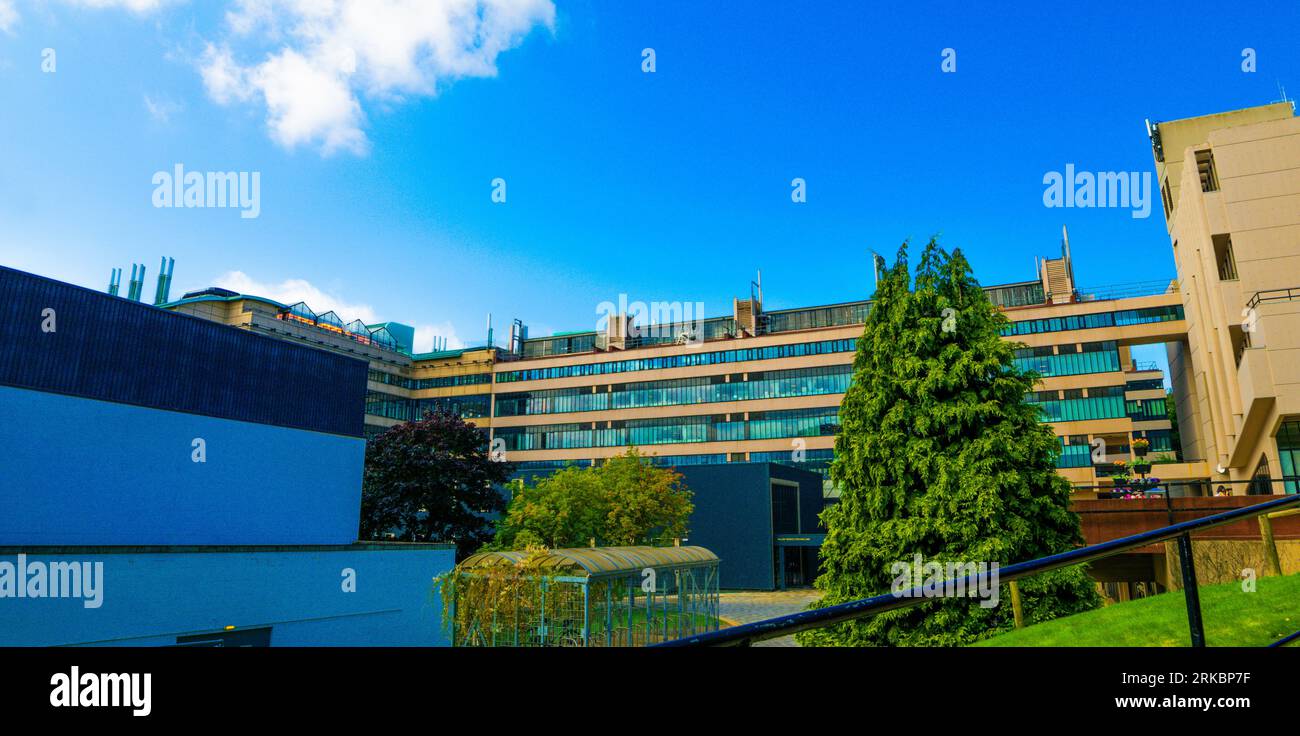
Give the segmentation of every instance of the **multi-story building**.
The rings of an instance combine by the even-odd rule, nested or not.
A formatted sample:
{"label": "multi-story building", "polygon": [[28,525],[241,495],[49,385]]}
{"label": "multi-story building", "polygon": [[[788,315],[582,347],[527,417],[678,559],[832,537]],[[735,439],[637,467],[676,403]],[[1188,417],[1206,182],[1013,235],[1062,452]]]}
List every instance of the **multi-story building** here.
{"label": "multi-story building", "polygon": [[1293,103],[1285,102],[1150,125],[1151,141],[1186,319],[1186,333],[1168,346],[1184,452],[1205,459],[1214,480],[1261,481],[1234,485],[1235,492],[1297,492],[1296,483],[1271,481],[1300,474],[1300,118],[1295,117]]}
{"label": "multi-story building", "polygon": [[[666,465],[708,464],[759,460],[800,464],[823,471],[833,455],[839,405],[850,382],[854,353],[870,301],[765,312],[758,293],[734,303],[732,316],[657,326],[654,338],[627,337],[639,331],[623,317],[614,317],[602,330],[525,340],[517,354],[500,354],[494,366],[492,436],[502,441],[510,459],[526,470],[544,470],[569,464],[598,462],[634,444]],[[1133,362],[1130,346],[1177,339],[1183,331],[1182,307],[1174,290],[1162,284],[1134,296],[1076,289],[1067,242],[1060,258],[1040,260],[1036,280],[986,288],[988,295],[1008,315],[1007,338],[1024,344],[1015,361],[1043,376],[1030,400],[1040,405],[1062,442],[1061,473],[1081,488],[1106,484],[1114,462],[1129,458],[1132,439],[1146,437],[1161,460],[1177,460],[1166,412],[1163,373],[1154,365]],[[1202,478],[1203,462],[1174,462],[1161,465],[1162,478]]]}
{"label": "multi-story building", "polygon": [[[366,423],[369,434],[442,405],[483,427],[525,474],[569,465],[598,463],[634,444],[666,466],[763,461],[793,463],[824,472],[832,456],[840,402],[850,382],[853,357],[870,301],[765,311],[760,290],[734,302],[731,315],[648,326],[616,313],[596,330],[533,338],[517,322],[506,347],[492,345],[422,354],[411,353],[412,329],[396,323],[346,325],[334,314],[317,315],[304,304],[286,305],[258,297],[209,288],[163,306],[245,328],[361,356],[371,361]],[[1061,473],[1081,488],[1105,485],[1115,461],[1129,458],[1132,439],[1145,437],[1159,459],[1177,460],[1166,411],[1162,371],[1132,359],[1130,346],[1181,339],[1185,329],[1179,295],[1165,282],[1138,292],[1077,289],[1067,241],[1060,257],[1039,260],[1033,280],[986,288],[990,298],[1008,314],[1007,338],[1024,344],[1015,361],[1043,376],[1030,400],[1040,405],[1062,442]],[[1204,462],[1169,462],[1159,468],[1162,478],[1204,478]]]}
{"label": "multi-story building", "polygon": [[161,304],[164,308],[323,349],[343,353],[367,360],[369,368],[365,416],[365,434],[370,437],[400,422],[420,417],[425,410],[446,408],[484,427],[490,424],[491,367],[496,351],[485,348],[440,351],[413,355],[414,328],[395,322],[367,325],[357,319],[347,324],[333,311],[318,315],[305,302],[288,305],[273,300],[214,287],[186,294],[179,300]]}

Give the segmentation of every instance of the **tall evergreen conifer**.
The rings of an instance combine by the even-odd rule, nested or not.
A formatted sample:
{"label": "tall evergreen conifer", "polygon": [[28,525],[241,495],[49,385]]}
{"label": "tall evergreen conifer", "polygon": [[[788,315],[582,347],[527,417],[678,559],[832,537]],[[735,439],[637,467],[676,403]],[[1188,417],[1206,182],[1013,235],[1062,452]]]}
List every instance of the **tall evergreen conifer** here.
{"label": "tall evergreen conifer", "polygon": [[[1010,564],[1068,550],[1082,542],[1077,516],[1069,508],[1070,484],[1055,471],[1060,445],[1050,427],[1040,422],[1040,410],[1025,399],[1038,377],[1013,365],[1014,345],[1000,338],[999,328],[1007,321],[977,283],[959,249],[950,256],[932,239],[922,254],[912,287],[904,243],[892,268],[882,268],[877,293],[855,356],[853,381],[840,407],[841,433],[837,440],[830,478],[843,490],[840,502],[823,512],[828,535],[822,548],[823,573],[816,582],[824,606],[890,592],[898,562],[912,562],[919,553],[925,561]],[[972,598],[928,600],[918,606],[799,635],[805,645],[962,645],[1012,627],[1011,595],[1003,583],[997,607],[985,608]],[[1095,607],[1101,602],[1091,579],[1076,566],[1020,582],[1027,622],[1032,623]]]}

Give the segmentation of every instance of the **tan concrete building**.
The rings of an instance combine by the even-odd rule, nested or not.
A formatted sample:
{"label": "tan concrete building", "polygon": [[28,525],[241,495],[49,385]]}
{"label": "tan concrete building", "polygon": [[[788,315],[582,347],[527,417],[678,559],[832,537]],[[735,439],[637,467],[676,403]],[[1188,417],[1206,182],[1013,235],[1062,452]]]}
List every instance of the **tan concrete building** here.
{"label": "tan concrete building", "polygon": [[[486,429],[499,448],[526,472],[600,461],[635,445],[664,465],[707,464],[759,460],[798,464],[824,473],[832,457],[840,402],[849,383],[856,342],[871,304],[867,301],[771,311],[763,309],[761,289],[733,302],[731,315],[645,326],[616,314],[600,329],[534,338],[516,321],[507,347],[486,346],[414,355],[412,329],[399,323],[346,323],[334,313],[317,314],[306,304],[289,305],[213,287],[162,306],[269,335],[355,355],[371,362],[366,424],[370,434],[442,406]],[[1179,295],[1161,285],[1142,294],[1081,292],[1075,285],[1068,242],[1063,241],[1061,257],[1038,260],[1034,279],[985,289],[1011,320],[1006,337],[1024,344],[1016,362],[1044,376],[1030,399],[1040,405],[1062,442],[1061,473],[1081,488],[1107,484],[1115,462],[1130,459],[1133,439],[1148,438],[1162,478],[1205,478],[1205,463],[1176,461],[1160,370],[1133,362],[1130,346],[1182,339],[1185,329]]]}
{"label": "tan concrete building", "polygon": [[[503,444],[509,460],[539,471],[574,463],[587,464],[622,453],[631,444],[665,464],[719,463],[757,460],[803,464],[823,472],[831,459],[838,425],[837,409],[849,384],[856,342],[870,305],[868,301],[766,312],[759,292],[735,301],[731,316],[656,326],[653,337],[635,336],[636,326],[617,316],[602,330],[523,340],[518,351],[499,353],[494,367],[492,435]],[[1173,286],[1162,285],[1138,295],[1081,292],[1075,285],[1067,241],[1060,257],[1038,261],[1036,279],[985,289],[1011,320],[1006,337],[1024,344],[1015,361],[1044,377],[1030,399],[1041,406],[1062,442],[1061,473],[1079,487],[1107,486],[1116,461],[1131,461],[1133,439],[1149,439],[1161,479],[1205,479],[1204,462],[1179,462],[1170,434],[1162,372],[1154,365],[1134,364],[1130,347],[1181,339],[1185,330],[1180,299]]]}
{"label": "tan concrete building", "polygon": [[1293,103],[1285,102],[1151,125],[1151,140],[1187,325],[1185,338],[1168,344],[1184,454],[1205,459],[1214,481],[1259,479],[1258,485],[1234,484],[1233,493],[1297,491],[1295,482],[1279,483],[1279,478],[1296,476],[1300,457],[1300,118],[1295,117]]}

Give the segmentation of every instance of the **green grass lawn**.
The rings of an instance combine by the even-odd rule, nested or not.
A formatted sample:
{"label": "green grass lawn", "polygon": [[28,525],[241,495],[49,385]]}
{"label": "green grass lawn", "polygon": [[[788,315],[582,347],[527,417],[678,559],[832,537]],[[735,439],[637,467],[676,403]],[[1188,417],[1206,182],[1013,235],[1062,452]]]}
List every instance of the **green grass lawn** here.
{"label": "green grass lawn", "polygon": [[[1184,595],[1180,590],[1133,601],[1122,603],[1060,619],[1033,625],[980,642],[975,646],[1043,647],[1088,646],[1156,647],[1190,645]],[[1265,577],[1258,579],[1256,592],[1243,592],[1240,582],[1199,587],[1202,615],[1208,646],[1264,646],[1300,629],[1300,573],[1283,577]]]}

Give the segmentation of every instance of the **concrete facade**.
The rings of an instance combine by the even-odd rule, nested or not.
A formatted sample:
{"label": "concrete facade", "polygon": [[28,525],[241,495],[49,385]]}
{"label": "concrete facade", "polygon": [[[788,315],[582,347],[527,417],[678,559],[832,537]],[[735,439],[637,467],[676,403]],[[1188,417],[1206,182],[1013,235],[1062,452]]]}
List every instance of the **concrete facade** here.
{"label": "concrete facade", "polygon": [[[363,345],[327,325],[316,329],[296,316],[290,307],[249,295],[193,294],[165,307],[286,339],[300,340],[370,360],[366,426],[370,435],[437,405],[447,406],[482,428],[510,460],[529,470],[546,470],[569,463],[589,464],[621,453],[634,443],[665,466],[760,461],[793,462],[824,473],[832,453],[837,412],[870,301],[765,312],[760,288],[746,299],[734,299],[731,315],[647,326],[615,313],[597,330],[532,338],[517,324],[507,347],[480,347],[421,355]],[[1039,259],[1031,280],[985,288],[1013,324],[1008,339],[1024,345],[1019,363],[1044,375],[1036,393],[1064,447],[1061,474],[1081,489],[1107,485],[1114,462],[1131,459],[1131,442],[1142,435],[1153,439],[1154,455],[1174,455],[1176,449],[1160,445],[1169,435],[1160,370],[1133,362],[1131,346],[1181,340],[1186,332],[1176,285],[1161,284],[1139,293],[1080,290],[1075,283],[1067,235],[1059,257]],[[1195,453],[1158,467],[1161,478],[1200,480],[1209,474]]]}
{"label": "concrete facade", "polygon": [[[718,426],[756,425],[780,412],[837,412],[843,390],[800,393],[779,388],[759,398],[575,411],[551,411],[547,404],[582,393],[601,394],[694,380],[735,384],[767,379],[775,373],[824,369],[847,370],[854,360],[852,344],[860,335],[867,302],[782,311],[783,320],[793,313],[828,314],[827,323],[796,329],[774,329],[758,298],[737,301],[729,335],[696,343],[617,346],[620,328],[596,334],[595,344],[606,348],[538,357],[499,355],[495,365],[493,437],[502,437],[535,427],[558,428],[526,449],[511,441],[506,447],[509,460],[535,467],[566,462],[592,462],[622,453],[626,445],[612,442],[605,446],[563,447],[571,430],[598,433],[624,425],[715,417]],[[1064,443],[1072,443],[1076,460],[1100,438],[1108,451],[1095,464],[1086,451],[1082,463],[1059,471],[1078,486],[1107,485],[1111,463],[1131,459],[1131,441],[1140,435],[1167,433],[1171,425],[1160,407],[1157,417],[1146,418],[1133,408],[1147,401],[1163,406],[1166,392],[1158,385],[1163,375],[1154,365],[1135,364],[1130,347],[1180,339],[1186,327],[1176,313],[1159,318],[1133,318],[1134,314],[1179,309],[1182,305],[1172,285],[1138,297],[1082,292],[1076,287],[1067,246],[1061,257],[1039,261],[1038,280],[985,288],[996,303],[1007,300],[1004,310],[1011,323],[1046,327],[1006,338],[1025,345],[1023,364],[1045,375],[1037,388],[1049,405],[1049,421]],[[762,461],[793,462],[796,454],[820,457],[800,463],[823,471],[836,440],[830,422],[758,438],[752,432],[733,438],[673,441],[669,431],[661,442],[633,441],[647,453],[671,459],[670,463]],[[1108,409],[1097,416],[1073,415],[1063,410],[1057,420],[1050,416],[1055,407],[1108,393],[1116,394],[1122,410]],[[1159,476],[1170,479],[1202,479],[1207,472],[1197,457],[1188,461],[1160,465]],[[502,416],[502,403],[525,394],[539,412]],[[842,348],[793,356],[800,345],[839,343]],[[1062,368],[1093,349],[1106,360]],[[740,351],[737,359],[711,363],[700,357]],[[634,370],[610,370],[627,360],[647,364]],[[783,350],[776,358],[762,352]]]}
{"label": "concrete facade", "polygon": [[[1253,108],[1160,123],[1153,127],[1153,151],[1187,324],[1186,338],[1170,343],[1169,352],[1184,452],[1206,459],[1213,481],[1261,480],[1256,492],[1282,492],[1278,477],[1298,475],[1283,426],[1300,416],[1300,121],[1288,101]],[[1246,486],[1237,484],[1233,493],[1246,492]]]}

